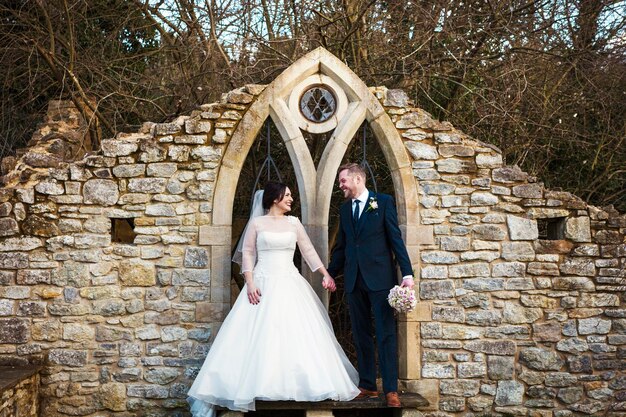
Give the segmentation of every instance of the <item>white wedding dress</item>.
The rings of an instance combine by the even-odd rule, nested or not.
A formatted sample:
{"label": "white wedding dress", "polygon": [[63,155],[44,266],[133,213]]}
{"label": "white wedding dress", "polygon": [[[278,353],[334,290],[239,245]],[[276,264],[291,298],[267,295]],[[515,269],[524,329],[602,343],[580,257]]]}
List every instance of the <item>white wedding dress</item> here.
{"label": "white wedding dress", "polygon": [[234,410],[246,411],[255,409],[255,400],[275,400],[320,401],[326,399],[348,401],[358,396],[358,373],[349,361],[336,339],[327,311],[307,281],[299,273],[292,261],[296,243],[309,267],[314,271],[323,265],[299,220],[291,216],[261,216],[250,220],[243,244],[243,272],[252,270],[254,283],[261,292],[261,302],[255,306],[249,303],[245,285],[217,335],[203,365],[188,394],[193,416],[214,416],[216,405]]}

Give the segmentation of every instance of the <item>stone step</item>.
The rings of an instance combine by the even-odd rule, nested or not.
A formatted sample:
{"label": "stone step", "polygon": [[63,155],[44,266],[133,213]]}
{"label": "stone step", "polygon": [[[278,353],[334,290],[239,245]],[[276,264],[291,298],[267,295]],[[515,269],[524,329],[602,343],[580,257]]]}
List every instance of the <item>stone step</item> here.
{"label": "stone step", "polygon": [[[256,410],[260,411],[283,410],[304,410],[306,417],[334,417],[333,410],[363,410],[388,409],[383,395],[381,394],[378,398],[370,399],[363,399],[348,401],[334,401],[330,400],[315,402],[275,401],[256,401]],[[403,407],[399,409],[394,409],[394,416],[399,417],[412,417],[420,415],[417,409],[428,406],[429,402],[422,396],[416,393],[401,393],[400,397]],[[244,417],[245,413],[227,410],[224,410],[218,414],[221,417]]]}
{"label": "stone step", "polygon": [[[316,402],[276,401],[256,401],[256,410],[324,410],[347,409],[368,409],[387,408],[384,397],[381,393],[377,399],[361,399],[349,401],[338,401],[328,400]],[[400,399],[404,408],[421,408],[429,405],[429,403],[422,395],[415,393],[400,393]]]}

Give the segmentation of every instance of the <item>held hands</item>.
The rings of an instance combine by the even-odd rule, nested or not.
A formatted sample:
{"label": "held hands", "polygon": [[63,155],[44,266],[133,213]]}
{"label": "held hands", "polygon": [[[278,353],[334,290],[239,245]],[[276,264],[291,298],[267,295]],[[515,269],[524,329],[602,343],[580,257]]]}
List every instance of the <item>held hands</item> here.
{"label": "held hands", "polygon": [[329,275],[325,275],[323,279],[322,284],[323,287],[333,293],[336,289],[336,284],[333,278]]}

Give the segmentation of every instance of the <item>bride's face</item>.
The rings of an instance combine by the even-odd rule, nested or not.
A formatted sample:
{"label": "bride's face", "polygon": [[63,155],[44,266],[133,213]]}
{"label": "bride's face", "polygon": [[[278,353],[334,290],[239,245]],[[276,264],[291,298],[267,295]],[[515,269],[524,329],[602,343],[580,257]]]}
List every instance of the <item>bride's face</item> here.
{"label": "bride's face", "polygon": [[285,193],[281,201],[275,200],[274,204],[281,212],[285,213],[291,211],[291,208],[293,201],[292,195],[290,190],[288,187],[285,189]]}

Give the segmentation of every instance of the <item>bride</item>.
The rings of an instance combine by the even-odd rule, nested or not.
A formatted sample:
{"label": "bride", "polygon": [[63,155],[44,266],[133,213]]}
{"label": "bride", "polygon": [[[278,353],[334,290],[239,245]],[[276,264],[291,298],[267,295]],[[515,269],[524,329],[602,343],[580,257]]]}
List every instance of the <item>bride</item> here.
{"label": "bride", "polygon": [[246,228],[241,249],[236,252],[234,261],[240,250],[242,269],[246,283],[215,339],[201,369],[188,394],[193,417],[215,416],[215,406],[227,407],[232,410],[247,411],[255,409],[255,400],[275,400],[320,401],[326,399],[346,401],[355,398],[360,392],[356,385],[358,375],[335,338],[331,323],[325,308],[309,284],[299,273],[292,261],[296,243],[311,270],[322,272],[324,288],[334,292],[336,283],[326,270],[299,220],[285,214],[290,211],[293,199],[289,188],[284,184],[269,182],[263,192],[257,192],[250,220]]}

